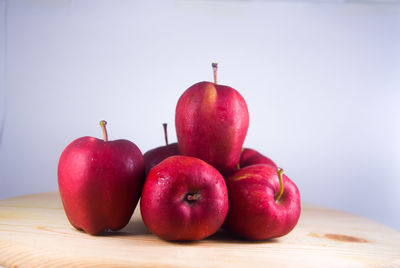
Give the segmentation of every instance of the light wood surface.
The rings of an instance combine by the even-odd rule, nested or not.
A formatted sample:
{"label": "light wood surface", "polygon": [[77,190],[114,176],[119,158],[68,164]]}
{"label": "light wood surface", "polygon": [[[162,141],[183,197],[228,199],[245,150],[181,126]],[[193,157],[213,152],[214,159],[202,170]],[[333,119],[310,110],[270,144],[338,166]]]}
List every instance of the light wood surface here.
{"label": "light wood surface", "polygon": [[198,242],[186,243],[173,243],[164,241],[149,233],[141,220],[138,207],[127,227],[119,232],[107,234],[103,236],[90,236],[71,227],[64,213],[58,193],[45,193],[0,200],[0,264],[7,267],[89,267],[96,266],[141,267],[400,267],[400,233],[390,228],[370,220],[342,212],[304,204],[299,223],[291,233],[284,237],[270,241],[260,242],[249,242],[240,240],[221,230],[210,238]]}

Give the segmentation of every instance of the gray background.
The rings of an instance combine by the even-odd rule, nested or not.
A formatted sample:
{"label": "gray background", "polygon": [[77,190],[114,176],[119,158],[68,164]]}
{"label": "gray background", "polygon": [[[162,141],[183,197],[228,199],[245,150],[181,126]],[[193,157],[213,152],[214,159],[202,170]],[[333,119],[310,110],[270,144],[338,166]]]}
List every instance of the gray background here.
{"label": "gray background", "polygon": [[237,88],[246,99],[250,113],[250,126],[245,146],[255,148],[274,159],[298,185],[303,201],[347,211],[379,221],[400,230],[400,166],[400,72],[400,7],[397,1],[222,1],[169,1],[134,1],[0,0],[1,87],[0,118],[3,127],[0,149],[0,198],[38,192],[57,190],[57,163],[63,148],[74,139],[85,135],[102,137],[98,121],[107,119],[110,139],[126,138],[136,143],[143,152],[164,142],[161,123],[169,122],[170,140],[177,140],[174,128],[174,111],[177,100],[184,90],[195,82],[212,79],[211,62],[220,62],[219,82]]}

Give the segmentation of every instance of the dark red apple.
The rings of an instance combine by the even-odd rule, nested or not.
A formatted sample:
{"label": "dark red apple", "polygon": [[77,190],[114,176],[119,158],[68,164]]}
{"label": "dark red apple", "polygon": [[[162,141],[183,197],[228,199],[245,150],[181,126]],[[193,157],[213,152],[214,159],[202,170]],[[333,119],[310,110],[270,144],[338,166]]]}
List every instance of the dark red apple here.
{"label": "dark red apple", "polygon": [[104,136],[104,140],[86,136],[76,139],[65,148],[60,157],[58,167],[58,181],[60,193],[65,212],[72,226],[93,235],[98,234],[107,229],[118,230],[124,227],[129,221],[139,199],[144,179],[144,163],[142,154],[135,144],[127,140],[108,141],[105,121],[100,121]]}
{"label": "dark red apple", "polygon": [[240,93],[231,87],[217,84],[216,77],[216,65],[213,64],[215,83],[207,82],[200,82],[189,87],[182,95],[178,101],[176,108],[175,119],[179,153],[183,155],[191,156],[199,158],[216,167],[221,173],[226,174],[235,171],[240,158],[243,143],[248,129],[249,121],[249,115],[246,103]]}
{"label": "dark red apple", "polygon": [[299,192],[296,186],[286,175],[282,174],[283,170],[264,164],[256,164],[240,169],[232,176],[226,180],[229,196],[229,211],[223,227],[244,238],[251,240],[262,240],[279,237],[287,234],[294,228],[298,221],[301,209]]}
{"label": "dark red apple", "polygon": [[150,170],[159,163],[166,158],[174,155],[178,155],[178,148],[177,143],[168,144],[167,125],[165,122],[163,125],[166,145],[165,146],[161,146],[148,151],[143,155],[144,159],[145,167],[145,174],[147,175]]}
{"label": "dark red apple", "polygon": [[256,164],[265,164],[270,165],[273,167],[277,168],[277,165],[269,158],[263,155],[257,151],[249,148],[244,148],[242,152],[239,164],[240,168],[244,168],[244,167]]}
{"label": "dark red apple", "polygon": [[223,177],[214,167],[199,159],[186,156],[171,156],[160,163],[150,170],[145,182],[140,202],[141,214],[144,222],[148,229],[154,234],[165,240],[200,240],[213,234],[220,228],[223,223],[228,211],[228,195],[226,185]]}

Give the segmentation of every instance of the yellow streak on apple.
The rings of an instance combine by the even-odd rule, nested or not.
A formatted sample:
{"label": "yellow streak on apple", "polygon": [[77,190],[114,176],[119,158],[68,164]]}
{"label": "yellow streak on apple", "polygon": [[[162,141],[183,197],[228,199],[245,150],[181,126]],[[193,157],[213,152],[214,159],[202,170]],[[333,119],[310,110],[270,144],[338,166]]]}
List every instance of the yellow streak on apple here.
{"label": "yellow streak on apple", "polygon": [[250,178],[258,180],[262,180],[265,178],[261,175],[252,174],[251,176],[250,176],[246,174],[246,175],[239,176],[239,177],[231,179],[234,181],[237,181],[245,179],[249,179]]}
{"label": "yellow streak on apple", "polygon": [[204,114],[214,112],[215,104],[216,106],[217,96],[217,92],[215,86],[211,84],[209,84],[205,89],[203,97],[201,104],[201,113]]}

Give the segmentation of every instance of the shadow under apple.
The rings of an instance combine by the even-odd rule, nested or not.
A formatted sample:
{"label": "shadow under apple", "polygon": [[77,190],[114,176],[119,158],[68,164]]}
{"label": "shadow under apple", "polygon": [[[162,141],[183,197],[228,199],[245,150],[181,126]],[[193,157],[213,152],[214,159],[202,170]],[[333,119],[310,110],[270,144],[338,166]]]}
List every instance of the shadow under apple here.
{"label": "shadow under apple", "polygon": [[229,231],[221,228],[216,233],[205,239],[206,240],[215,242],[230,243],[254,244],[261,243],[279,243],[279,240],[274,238],[272,239],[262,240],[258,241],[248,240],[236,235]]}
{"label": "shadow under apple", "polygon": [[[147,235],[152,235],[151,233],[146,227],[143,222],[144,221],[134,219],[129,222],[125,227],[118,231],[106,230],[98,234],[97,236],[105,236],[109,237],[116,236],[126,236]],[[85,232],[83,231],[78,229],[78,231]]]}

